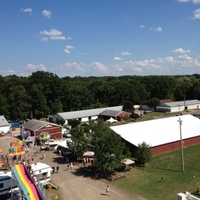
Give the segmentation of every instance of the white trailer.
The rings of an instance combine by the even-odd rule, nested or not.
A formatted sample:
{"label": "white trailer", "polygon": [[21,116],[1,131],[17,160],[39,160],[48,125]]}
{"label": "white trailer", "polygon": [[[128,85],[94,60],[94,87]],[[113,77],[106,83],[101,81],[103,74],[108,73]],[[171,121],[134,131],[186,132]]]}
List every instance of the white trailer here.
{"label": "white trailer", "polygon": [[12,189],[17,188],[18,186],[18,185],[15,179],[12,175],[11,171],[7,172],[1,171],[0,174],[0,195],[4,195],[10,193],[11,193]]}
{"label": "white trailer", "polygon": [[47,164],[38,162],[39,163],[35,163],[31,164],[31,169],[32,175],[36,182],[36,184],[39,183],[43,185],[44,186],[50,183],[51,179],[51,176],[52,168],[48,165]]}

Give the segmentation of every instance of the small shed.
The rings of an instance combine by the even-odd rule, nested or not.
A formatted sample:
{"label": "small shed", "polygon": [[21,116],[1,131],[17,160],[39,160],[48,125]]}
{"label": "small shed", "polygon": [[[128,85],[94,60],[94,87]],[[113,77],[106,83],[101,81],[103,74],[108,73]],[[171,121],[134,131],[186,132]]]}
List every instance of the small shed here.
{"label": "small shed", "polygon": [[41,133],[45,133],[44,132],[49,134],[51,139],[63,138],[62,137],[62,126],[52,123],[44,121],[36,120],[35,118],[24,123],[21,129],[21,135],[25,134],[24,133],[24,131],[29,131],[31,136],[35,136],[35,140],[36,139],[40,136]]}

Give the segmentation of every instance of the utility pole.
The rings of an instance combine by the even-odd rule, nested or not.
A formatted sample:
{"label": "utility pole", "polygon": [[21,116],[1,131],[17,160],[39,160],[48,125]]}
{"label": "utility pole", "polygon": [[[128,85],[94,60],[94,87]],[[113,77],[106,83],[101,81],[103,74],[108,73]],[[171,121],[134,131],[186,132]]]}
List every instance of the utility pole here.
{"label": "utility pole", "polygon": [[180,140],[181,154],[181,158],[182,172],[184,172],[184,156],[183,149],[182,136],[182,128],[181,130],[182,122],[183,122],[180,117],[179,118],[178,123],[179,121],[180,135]]}

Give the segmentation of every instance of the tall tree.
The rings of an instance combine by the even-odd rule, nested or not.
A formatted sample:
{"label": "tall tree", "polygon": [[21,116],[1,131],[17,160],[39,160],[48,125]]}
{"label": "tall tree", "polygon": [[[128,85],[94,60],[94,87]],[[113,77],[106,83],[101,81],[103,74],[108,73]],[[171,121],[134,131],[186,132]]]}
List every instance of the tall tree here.
{"label": "tall tree", "polygon": [[9,89],[9,95],[8,97],[9,109],[11,120],[25,120],[25,119],[30,117],[30,112],[31,104],[28,102],[30,102],[30,98],[27,93],[25,89],[22,85],[14,85],[10,88]]}
{"label": "tall tree", "polygon": [[95,147],[95,159],[94,161],[96,170],[98,171],[102,171],[111,173],[113,169],[121,165],[121,161],[127,156],[126,154],[126,150],[125,145],[122,141],[121,137],[114,133],[110,128],[105,125],[103,121],[99,120],[96,125],[94,129],[95,135],[93,139],[92,143]]}
{"label": "tall tree", "polygon": [[31,96],[32,97],[30,101],[31,103],[31,113],[33,118],[37,118],[37,119],[41,118],[46,117],[50,114],[50,110],[47,105],[47,101],[45,96],[43,92],[42,91],[42,86],[39,82],[39,84],[33,84],[30,89],[29,92],[29,93]]}
{"label": "tall tree", "polygon": [[123,105],[122,110],[128,112],[133,112],[134,110],[133,103],[129,101],[126,101]]}
{"label": "tall tree", "polygon": [[155,97],[150,99],[150,104],[153,109],[156,110],[156,107],[159,106],[160,102],[158,98]]}
{"label": "tall tree", "polygon": [[75,159],[75,157],[79,160],[80,157],[81,159],[83,154],[87,149],[88,143],[89,143],[87,139],[84,134],[84,131],[82,126],[77,126],[77,127],[73,129],[72,140],[72,141],[67,140],[68,149],[73,155]]}
{"label": "tall tree", "polygon": [[149,161],[150,161],[151,157],[151,154],[150,145],[147,144],[144,142],[140,144],[138,144],[138,148],[137,148],[135,157],[137,161],[137,164],[144,166],[145,166],[145,163]]}

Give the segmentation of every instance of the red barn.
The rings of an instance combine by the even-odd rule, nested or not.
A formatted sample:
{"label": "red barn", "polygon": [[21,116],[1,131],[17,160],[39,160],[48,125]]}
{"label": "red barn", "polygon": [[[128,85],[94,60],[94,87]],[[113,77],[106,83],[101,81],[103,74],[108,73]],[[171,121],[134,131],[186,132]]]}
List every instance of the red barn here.
{"label": "red barn", "polygon": [[49,133],[51,139],[63,138],[62,137],[62,126],[52,123],[44,121],[43,121],[32,119],[23,124],[22,132],[29,132],[31,136],[35,136],[35,139],[37,139],[42,132],[46,132]]}
{"label": "red barn", "polygon": [[169,151],[177,149],[181,147],[181,143],[180,142],[182,137],[183,148],[193,144],[200,143],[200,119],[197,118],[191,115],[181,115],[183,116],[178,116],[166,118],[152,120],[140,122],[135,122],[135,123],[116,126],[111,127],[112,130],[118,134],[130,145],[136,147],[143,142],[151,146],[151,151],[152,155],[158,154]]}

